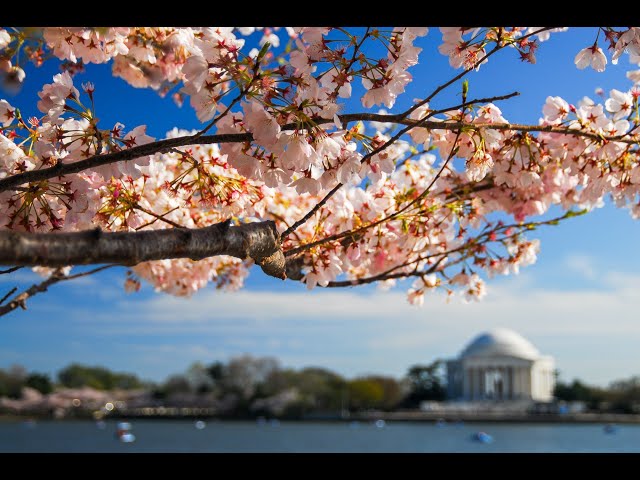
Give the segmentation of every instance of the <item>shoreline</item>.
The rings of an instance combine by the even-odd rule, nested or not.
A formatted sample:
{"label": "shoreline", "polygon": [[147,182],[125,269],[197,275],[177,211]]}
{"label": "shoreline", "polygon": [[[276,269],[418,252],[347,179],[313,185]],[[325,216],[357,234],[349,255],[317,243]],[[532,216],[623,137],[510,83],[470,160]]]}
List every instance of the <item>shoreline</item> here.
{"label": "shoreline", "polygon": [[321,416],[313,415],[301,417],[228,417],[211,414],[197,414],[185,415],[168,413],[164,414],[146,414],[131,412],[124,412],[105,416],[99,419],[89,415],[56,418],[50,415],[28,415],[6,414],[0,415],[0,422],[25,421],[92,421],[159,420],[211,420],[225,422],[249,422],[272,421],[323,423],[375,422],[381,420],[388,422],[404,422],[445,424],[468,423],[503,423],[540,424],[640,424],[640,414],[588,413],[562,414],[522,414],[456,413],[406,412],[370,412],[354,413],[348,416],[332,415]]}
{"label": "shoreline", "polygon": [[636,414],[592,413],[540,414],[514,413],[496,413],[486,412],[478,413],[458,412],[454,413],[414,412],[382,412],[374,415],[369,413],[354,415],[350,419],[373,421],[380,419],[387,421],[441,422],[452,423],[458,422],[471,423],[533,423],[594,424],[604,423],[631,424],[640,424],[640,415]]}

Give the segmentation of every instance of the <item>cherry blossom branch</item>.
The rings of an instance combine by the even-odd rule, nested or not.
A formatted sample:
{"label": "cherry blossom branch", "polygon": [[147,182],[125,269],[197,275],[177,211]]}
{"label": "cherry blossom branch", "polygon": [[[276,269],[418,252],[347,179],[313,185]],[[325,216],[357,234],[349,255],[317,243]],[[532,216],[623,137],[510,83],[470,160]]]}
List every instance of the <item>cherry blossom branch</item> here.
{"label": "cherry blossom branch", "polygon": [[[419,276],[423,274],[422,272],[410,272],[388,273],[385,272],[380,274],[368,277],[350,280],[336,281],[329,281],[325,287],[328,288],[338,288],[362,285],[387,280],[405,278],[412,276]],[[394,267],[395,269],[400,267]]]}
{"label": "cherry blossom branch", "polygon": [[282,242],[289,234],[294,233],[297,228],[305,223],[321,208],[325,205],[330,198],[345,184],[339,182],[333,189],[326,194],[324,198],[314,205],[314,207],[310,209],[310,211],[283,232],[280,237]]}
{"label": "cherry blossom branch", "polygon": [[[436,255],[432,255],[425,257],[421,257],[409,262],[395,266],[385,272],[373,276],[350,280],[340,281],[330,281],[324,288],[336,288],[354,286],[373,283],[380,281],[413,277],[421,277],[433,272],[437,269],[442,261],[446,258],[449,252],[444,252]],[[420,271],[416,269],[411,272],[390,273],[396,270],[414,264],[416,264],[426,259],[437,255],[441,256],[427,271]],[[457,260],[448,264],[447,266],[452,266],[466,259],[470,255],[465,255]]]}
{"label": "cherry blossom branch", "polygon": [[162,215],[157,214],[136,204],[132,208],[143,212],[153,217],[157,220],[162,221],[176,228],[185,228],[177,223],[163,217],[175,209],[175,208],[166,213]]}
{"label": "cherry blossom branch", "polygon": [[[239,143],[253,141],[252,133],[237,133],[235,134],[221,134],[202,136],[198,138],[194,135],[163,140],[119,151],[101,155],[96,155],[83,160],[72,163],[65,163],[61,162],[52,167],[36,170],[27,171],[0,179],[0,192],[5,191],[25,183],[41,181],[75,173],[113,163],[132,160],[141,157],[158,153],[166,153],[177,147],[189,145],[220,143]],[[552,125],[543,126],[539,125],[527,125],[508,123],[477,123],[442,121],[433,121],[426,118],[421,120],[399,119],[397,115],[388,115],[368,113],[342,114],[339,119],[344,122],[363,120],[396,123],[406,125],[411,128],[401,130],[403,134],[415,127],[420,127],[435,130],[457,130],[461,128],[486,128],[498,130],[514,130],[526,132],[539,132],[554,133],[589,138],[599,142],[605,142],[614,141],[634,145],[638,143],[637,138],[626,138],[628,134],[609,136],[587,131]],[[332,119],[320,119],[314,120],[317,124],[333,123]],[[281,128],[285,130],[291,130],[300,126],[295,124],[288,124]]]}
{"label": "cherry blossom branch", "polygon": [[[96,268],[92,270],[74,275],[66,276],[62,274],[62,270],[59,268],[47,279],[39,284],[34,284],[28,289],[17,295],[8,303],[0,307],[0,317],[7,314],[19,307],[26,311],[26,300],[39,293],[46,292],[50,286],[62,281],[70,280],[97,273],[106,269],[114,267],[119,265],[110,264]],[[9,295],[17,290],[16,286],[0,303],[0,305],[4,302]]]}
{"label": "cherry blossom branch", "polygon": [[[470,67],[443,84],[439,86],[427,97],[423,100],[417,103],[401,114],[402,117],[408,117],[413,111],[430,102],[435,96],[448,87],[465,76],[495,53],[504,48],[509,44],[505,43],[501,45],[498,44],[488,53],[477,61]],[[550,29],[554,27],[544,27],[540,29],[523,36],[518,39],[522,40]]]}
{"label": "cherry blossom branch", "polygon": [[[399,119],[397,115],[371,114],[353,114],[341,116],[341,120],[345,117],[359,117],[357,118],[349,118],[349,121],[359,120],[396,123],[416,127],[426,128],[430,130],[456,130],[463,128],[481,129],[483,128],[499,130],[510,130],[526,132],[533,132],[556,133],[570,136],[585,137],[596,141],[600,143],[613,142],[625,143],[631,145],[636,145],[640,141],[635,133],[633,137],[628,133],[610,136],[594,132],[590,132],[568,127],[553,125],[528,125],[512,123],[473,123],[458,121],[438,121],[430,120],[426,117],[421,120]],[[436,113],[442,113],[452,109],[442,109]],[[460,104],[459,106],[471,105],[472,101],[465,104]],[[331,122],[331,120],[327,120],[319,123],[326,123]],[[513,96],[519,92],[515,92],[509,96]]]}
{"label": "cherry blossom branch", "polygon": [[[382,223],[392,219],[398,216],[410,206],[414,204],[426,195],[435,182],[439,177],[457,150],[456,145],[462,130],[458,130],[457,134],[454,140],[452,149],[448,157],[428,187],[415,199],[400,210],[380,220],[343,235],[347,236],[359,233],[367,229],[372,228]],[[281,239],[284,240],[289,233],[302,224],[326,203],[326,201],[344,184],[340,183],[324,197],[320,203],[315,205],[305,216],[282,234]],[[362,164],[366,159],[383,150],[389,145],[394,142],[406,131],[411,127],[407,127],[401,131],[380,147],[371,152],[361,160]],[[285,253],[285,256],[289,256],[299,252],[302,247],[295,248]],[[335,240],[344,237],[340,237]]]}
{"label": "cherry blossom branch", "polygon": [[[395,270],[413,265],[425,260],[434,255],[429,255],[425,257],[419,257],[413,260],[396,265],[379,274],[367,277],[363,277],[358,279],[339,281],[329,281],[325,288],[331,288],[346,287],[372,283],[377,281],[414,276],[424,275],[426,272],[418,272],[417,265],[413,272],[404,272],[393,274]],[[446,252],[437,255],[442,255],[441,259],[436,262],[430,269],[434,269],[442,260],[447,254]]]}
{"label": "cherry blossom branch", "polygon": [[[0,192],[25,183],[41,181],[75,173],[113,163],[132,160],[144,156],[173,151],[178,152],[175,147],[198,144],[227,143],[238,143],[254,141],[251,133],[203,135],[204,130],[193,135],[162,140],[115,152],[93,156],[73,163],[66,163],[60,162],[52,167],[24,172],[0,179]],[[385,115],[369,113],[357,113],[340,115],[340,120],[346,123],[359,120],[389,122],[410,125],[416,121],[405,120],[402,115]],[[514,92],[512,94],[472,100],[466,103],[486,103],[510,98],[518,93]],[[320,118],[313,119],[317,125],[333,122],[333,119]],[[282,126],[282,130],[290,130],[300,128],[296,122]],[[461,108],[464,104],[457,107]]]}
{"label": "cherry blossom branch", "polygon": [[72,163],[59,162],[55,166],[38,170],[32,170],[0,179],[0,192],[25,183],[40,181],[75,173],[121,161],[126,161],[158,153],[165,153],[176,147],[195,144],[225,143],[244,142],[252,139],[251,134],[218,134],[214,135],[197,137],[193,135],[162,140],[111,153],[93,156],[83,160]]}
{"label": "cherry blossom branch", "polygon": [[[428,116],[421,120],[401,119],[399,115],[369,114],[361,114],[347,114],[339,117],[343,122],[360,120],[395,123],[416,127],[426,128],[430,130],[456,130],[462,128],[486,128],[498,130],[514,130],[526,132],[537,132],[554,133],[589,138],[601,142],[608,142],[612,141],[635,145],[639,142],[638,137],[632,137],[627,133],[611,136],[580,130],[573,128],[554,125],[529,125],[510,123],[473,123],[458,121],[442,121],[428,120]],[[494,97],[470,101],[460,104],[458,108],[483,101],[491,101],[503,98],[509,98],[518,94],[518,91],[501,97]],[[333,120],[321,119],[317,123],[331,123]],[[448,108],[435,112],[442,113],[452,109]]]}
{"label": "cherry blossom branch", "polygon": [[[281,236],[282,241],[292,232],[294,231],[312,217],[343,185],[343,183],[339,183],[301,219],[296,222],[284,232]],[[398,140],[403,135],[415,127],[419,126],[427,120],[423,119],[401,130],[382,145],[373,150],[364,156],[360,161],[361,164],[365,162],[375,155],[383,151]],[[458,131],[454,145],[459,137],[460,131]]]}
{"label": "cherry blossom branch", "polygon": [[[502,100],[506,100],[522,94],[517,91],[513,92],[505,95],[499,96],[469,100],[454,106],[437,110],[429,111],[428,116],[429,118],[435,115],[447,112],[466,108],[466,107],[480,103],[488,103]],[[398,123],[404,123],[403,121]]]}
{"label": "cherry blossom branch", "polygon": [[199,229],[180,228],[129,232],[103,232],[99,229],[77,232],[51,233],[32,233],[0,230],[0,265],[11,264],[15,265],[56,267],[108,263],[135,265],[143,261],[177,258],[189,258],[196,260],[218,255],[228,255],[243,259],[251,258],[269,275],[285,279],[285,262],[274,221],[268,221],[232,226],[226,221]]}
{"label": "cherry blossom branch", "polygon": [[208,125],[195,135],[195,139],[201,137],[214,126],[229,113],[232,108],[248,93],[251,87],[255,81],[258,77],[258,72],[261,59],[259,55],[252,70],[252,76],[250,81],[230,103],[223,112],[211,121]]}
{"label": "cherry blossom branch", "polygon": [[[423,256],[403,264],[397,265],[377,275],[350,280],[336,281],[331,281],[324,287],[329,288],[334,288],[355,286],[373,283],[380,281],[413,277],[419,277],[436,271],[441,262],[447,257],[454,253],[462,252],[465,250],[472,250],[482,243],[489,241],[491,234],[496,232],[496,228],[492,230],[479,235],[474,239],[456,248],[444,252]],[[555,225],[560,221],[582,214],[584,212],[579,212],[569,211],[563,215],[549,220],[516,224],[504,225],[499,228],[500,232],[515,228],[519,230],[498,240],[492,240],[503,242],[504,240],[518,236],[524,230],[530,230],[542,225]],[[421,271],[390,273],[395,270],[433,258],[434,257],[441,257],[425,271]],[[447,264],[448,267],[458,264],[470,257],[473,252],[469,252],[454,261]]]}
{"label": "cherry blossom branch", "polygon": [[[324,198],[310,209],[310,211],[283,232],[281,236],[282,242],[291,233],[295,231],[300,226],[310,219],[319,209],[323,207],[326,203],[344,184],[339,182],[332,190],[326,194]],[[415,127],[411,126],[403,129],[382,145],[365,155],[359,162],[363,163],[372,157],[376,154],[381,152],[394,143],[405,133]]]}
{"label": "cherry blossom branch", "polygon": [[[297,255],[305,251],[320,245],[330,242],[340,240],[347,237],[354,236],[362,232],[375,227],[386,221],[390,220],[400,212],[395,213],[376,221],[353,230],[344,231],[337,234],[331,235],[322,239],[299,246],[288,250],[284,252],[286,258]],[[475,192],[489,189],[495,187],[491,182],[474,184],[473,187],[466,194],[476,193]],[[460,191],[454,191],[446,199],[459,195]]]}
{"label": "cherry blossom branch", "polygon": [[[416,258],[414,260],[397,265],[377,275],[350,280],[338,281],[329,281],[325,288],[334,288],[354,286],[372,283],[379,281],[394,279],[414,277],[421,277],[427,275],[436,271],[443,260],[461,248],[448,251]],[[430,258],[437,257],[441,257],[425,271],[421,271],[417,269],[417,264]],[[447,268],[460,263],[469,257],[472,253],[467,253],[456,260],[447,264]],[[409,266],[416,263],[416,268],[411,272],[407,272],[391,273],[395,270]]]}

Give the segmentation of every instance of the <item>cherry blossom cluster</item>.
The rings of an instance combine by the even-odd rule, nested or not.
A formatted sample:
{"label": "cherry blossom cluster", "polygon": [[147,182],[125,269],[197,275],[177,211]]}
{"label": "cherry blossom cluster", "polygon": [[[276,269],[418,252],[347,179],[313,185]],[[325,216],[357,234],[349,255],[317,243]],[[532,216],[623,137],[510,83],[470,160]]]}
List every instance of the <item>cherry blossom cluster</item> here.
{"label": "cherry blossom cluster", "polygon": [[[572,104],[559,96],[548,96],[536,125],[511,124],[494,102],[468,100],[468,84],[463,85],[463,105],[435,111],[429,96],[405,112],[371,114],[371,107],[392,108],[413,77],[409,70],[419,62],[418,39],[428,33],[427,28],[363,28],[361,32],[340,28],[57,28],[0,30],[0,70],[23,82],[19,57],[40,64],[50,55],[63,61],[63,71],[41,89],[37,106],[43,116],[25,119],[8,100],[0,100],[0,178],[155,144],[144,126],[100,125],[93,101],[100,85],[74,85],[73,73],[91,63],[112,62],[113,73],[133,86],[151,88],[180,102],[188,100],[204,128],[199,132],[173,129],[166,138],[179,139],[201,134],[235,134],[239,140],[214,144],[192,143],[117,162],[0,191],[0,226],[9,229],[44,232],[84,230],[98,226],[107,231],[139,231],[178,227],[201,228],[231,218],[235,223],[272,220],[283,233],[310,212],[314,214],[283,238],[283,251],[289,260],[300,265],[300,278],[309,288],[377,283],[385,288],[409,278],[408,300],[421,305],[427,293],[439,289],[477,300],[486,294],[485,278],[514,273],[535,262],[541,246],[524,233],[600,206],[609,195],[618,206],[629,208],[634,218],[640,217],[639,114],[640,70],[627,73],[632,87],[612,90],[599,102],[586,97]],[[536,63],[537,44],[566,29],[545,27],[443,27],[440,49],[453,68],[473,72],[502,49],[516,49],[522,61]],[[146,262],[131,268],[124,283],[127,291],[139,290],[141,278],[161,291],[187,296],[213,282],[218,288],[238,289],[248,274],[252,261],[220,256],[201,260],[177,259]],[[594,43],[576,53],[575,66],[603,71],[608,62],[606,49],[614,65],[625,51],[634,63],[640,63],[640,29],[595,28]],[[367,111],[346,114],[343,104],[358,87],[363,91],[358,100]],[[555,204],[567,213],[556,219],[539,220]],[[256,48],[248,49],[246,36],[260,35]]]}

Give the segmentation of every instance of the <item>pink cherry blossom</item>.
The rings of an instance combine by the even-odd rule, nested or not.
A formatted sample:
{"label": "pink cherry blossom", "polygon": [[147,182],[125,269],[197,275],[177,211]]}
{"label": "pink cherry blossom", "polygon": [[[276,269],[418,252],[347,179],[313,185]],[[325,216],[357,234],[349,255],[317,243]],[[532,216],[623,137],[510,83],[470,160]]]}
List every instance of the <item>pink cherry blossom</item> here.
{"label": "pink cherry blossom", "polygon": [[255,140],[262,145],[269,147],[273,146],[277,142],[281,129],[277,121],[262,105],[255,101],[252,101],[244,104],[245,122],[248,130],[252,133]]}
{"label": "pink cherry blossom", "polygon": [[596,45],[592,45],[594,46],[582,49],[576,56],[574,61],[578,69],[583,69],[590,65],[595,70],[599,72],[604,71],[607,63],[607,59],[602,50]]}
{"label": "pink cherry blossom", "polygon": [[[99,227],[107,231],[153,230],[176,227],[199,228],[230,219],[237,223],[272,220],[280,233],[308,216],[282,243],[283,252],[298,248],[301,280],[309,288],[375,282],[383,289],[404,285],[400,278],[410,278],[409,303],[424,304],[426,292],[442,290],[470,301],[483,298],[487,291],[483,278],[516,273],[535,262],[541,247],[526,224],[556,209],[592,209],[604,205],[606,198],[640,218],[640,172],[635,144],[640,131],[629,117],[640,94],[637,87],[612,89],[608,98],[546,97],[539,123],[523,127],[514,123],[490,100],[460,107],[437,93],[428,104],[403,93],[415,79],[414,65],[429,61],[418,40],[428,29],[412,27],[371,30],[366,38],[333,28],[210,27],[54,28],[43,29],[44,51],[69,62],[111,63],[112,73],[135,87],[152,89],[186,102],[205,125],[217,118],[206,135],[237,134],[241,140],[208,145],[180,143],[176,148],[55,178],[0,192],[0,227],[31,231],[74,231]],[[74,87],[71,72],[64,71],[41,89],[38,107],[43,116],[17,119],[18,111],[5,100],[0,100],[0,178],[33,170],[74,163],[101,153],[113,153],[154,142],[145,126],[103,125],[98,100],[95,112],[84,100],[105,94],[87,84],[82,94]],[[137,290],[143,281],[166,293],[188,296],[212,283],[219,289],[238,289],[251,270],[253,261],[221,256],[200,260],[170,259],[139,263],[125,279],[125,290]],[[504,48],[505,59],[515,50],[526,59],[550,31],[534,34],[539,27],[443,27],[440,51],[454,68],[478,68],[487,52]],[[640,61],[637,30],[603,28],[614,62],[626,51],[632,63]],[[608,62],[605,53],[596,45],[581,50],[575,59],[577,67],[603,70]],[[355,95],[364,108],[403,106],[374,118],[343,100]],[[23,69],[23,55],[1,59],[1,70]],[[184,140],[200,132],[172,129],[165,138]],[[395,133],[428,116],[428,122],[389,142]],[[273,46],[257,65],[258,43]],[[0,46],[13,38],[0,29]],[[474,89],[474,71],[462,72]],[[640,77],[633,71],[626,75],[634,82]],[[455,82],[447,92],[455,98]]]}
{"label": "pink cherry blossom", "polygon": [[11,37],[9,33],[4,29],[0,29],[0,50],[4,49],[8,46],[11,41]]}
{"label": "pink cherry blossom", "polygon": [[552,123],[558,123],[564,120],[569,115],[570,109],[569,104],[565,100],[560,97],[556,96],[557,97],[548,96],[542,110],[546,121]]}
{"label": "pink cherry blossom", "polygon": [[632,112],[632,108],[634,104],[631,94],[614,89],[610,90],[610,98],[606,100],[605,105],[606,108],[609,112],[614,113],[614,118],[615,120],[626,117]]}
{"label": "pink cherry blossom", "polygon": [[0,102],[0,122],[3,127],[8,127],[15,119],[15,108],[10,105],[6,100],[2,99]]}
{"label": "pink cherry blossom", "polygon": [[67,71],[60,74],[56,74],[53,78],[54,83],[45,85],[42,91],[38,93],[40,100],[37,105],[40,111],[47,114],[50,119],[54,120],[62,114],[68,97],[72,97],[79,98],[79,91],[73,86],[73,82]]}

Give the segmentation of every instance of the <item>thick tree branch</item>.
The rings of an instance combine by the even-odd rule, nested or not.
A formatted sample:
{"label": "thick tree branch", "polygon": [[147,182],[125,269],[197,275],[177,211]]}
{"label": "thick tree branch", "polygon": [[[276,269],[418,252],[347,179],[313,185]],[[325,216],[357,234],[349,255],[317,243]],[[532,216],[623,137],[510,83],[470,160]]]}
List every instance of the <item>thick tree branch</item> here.
{"label": "thick tree branch", "polygon": [[[72,163],[61,162],[52,167],[24,172],[0,179],[0,192],[14,188],[25,183],[47,180],[122,161],[129,161],[144,156],[168,152],[177,147],[190,145],[220,143],[237,143],[253,141],[252,133],[225,134],[208,135],[197,137],[196,135],[167,139],[107,154],[97,155]],[[427,120],[426,118],[418,121],[404,118],[399,115],[390,115],[367,113],[357,113],[338,116],[343,123],[362,120],[394,123],[414,127],[443,130],[456,130],[467,127],[478,129],[484,128],[530,132],[543,132],[556,133],[593,139],[599,143],[613,141],[634,145],[638,143],[637,139],[625,134],[610,136],[559,126],[526,125],[507,123],[475,123]],[[513,93],[505,96],[474,100],[475,102],[492,101],[513,96]],[[318,125],[332,123],[333,119],[318,118],[313,120]],[[281,128],[286,131],[298,128],[299,124],[287,124]],[[458,106],[467,106],[473,102],[469,101]],[[411,128],[402,130],[403,135]],[[382,150],[377,150],[374,154]]]}
{"label": "thick tree branch", "polygon": [[25,183],[39,181],[75,173],[109,164],[136,159],[144,156],[167,152],[176,147],[194,144],[228,143],[248,141],[252,138],[250,134],[218,134],[198,137],[194,135],[162,140],[134,147],[128,149],[101,155],[96,155],[83,160],[72,163],[60,162],[53,167],[28,171],[0,179],[0,192]]}
{"label": "thick tree branch", "polygon": [[53,233],[31,233],[0,230],[0,265],[63,267],[67,265],[81,265],[107,263],[134,265],[144,261],[177,258],[189,258],[196,260],[218,255],[228,255],[243,259],[252,258],[269,275],[285,279],[285,262],[274,221],[268,221],[231,226],[229,220],[211,226],[198,229],[179,228],[130,232],[103,232],[99,229],[77,232]]}

